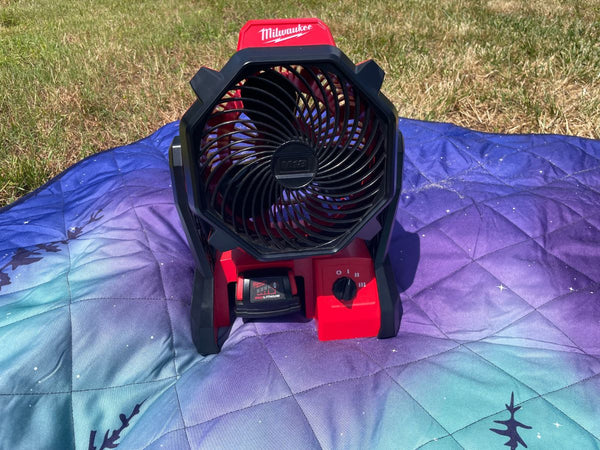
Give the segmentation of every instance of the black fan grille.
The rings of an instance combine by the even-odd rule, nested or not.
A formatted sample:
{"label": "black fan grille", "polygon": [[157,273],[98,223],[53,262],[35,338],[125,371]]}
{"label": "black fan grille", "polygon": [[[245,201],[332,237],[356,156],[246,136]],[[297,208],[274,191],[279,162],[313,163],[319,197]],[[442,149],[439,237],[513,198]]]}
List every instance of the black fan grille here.
{"label": "black fan grille", "polygon": [[[199,160],[201,188],[205,197],[208,213],[245,241],[263,253],[334,248],[351,230],[361,226],[373,208],[385,199],[387,127],[365,97],[336,69],[313,66],[282,65],[261,68],[238,82],[219,100],[205,123],[200,142]],[[273,155],[278,148],[290,141],[299,142],[311,148],[317,161],[318,170],[308,185],[294,189],[287,188],[274,177],[271,164]]]}

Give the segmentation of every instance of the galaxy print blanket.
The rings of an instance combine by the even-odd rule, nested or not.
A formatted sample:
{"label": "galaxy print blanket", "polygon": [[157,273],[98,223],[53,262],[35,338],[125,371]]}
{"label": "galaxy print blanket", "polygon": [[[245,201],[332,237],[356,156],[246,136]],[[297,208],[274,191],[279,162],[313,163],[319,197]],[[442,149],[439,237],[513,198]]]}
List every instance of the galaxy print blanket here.
{"label": "galaxy print blanket", "polygon": [[399,124],[406,146],[402,193],[390,250],[405,312],[397,338],[318,342],[313,323],[297,320],[236,323],[220,354],[202,358],[196,351],[190,337],[189,318],[193,263],[172,199],[167,153],[178,124],[169,124],[137,143],[91,156],[17,203],[0,210],[0,449],[161,449],[214,448],[305,449],[309,448],[480,449],[600,449],[600,142],[565,136],[484,134],[450,125],[403,120]]}

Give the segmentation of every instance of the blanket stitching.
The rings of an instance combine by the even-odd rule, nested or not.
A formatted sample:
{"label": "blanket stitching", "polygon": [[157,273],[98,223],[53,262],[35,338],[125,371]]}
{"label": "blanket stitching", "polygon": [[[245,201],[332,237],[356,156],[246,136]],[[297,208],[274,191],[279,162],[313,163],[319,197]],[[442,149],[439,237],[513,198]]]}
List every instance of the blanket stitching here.
{"label": "blanket stitching", "polygon": [[[194,428],[232,414],[249,409],[254,407],[272,403],[292,397],[295,394],[289,393],[291,394],[279,398],[249,405],[238,409],[231,410],[211,418],[185,427],[188,429]],[[352,381],[356,381],[364,378],[373,377],[377,375],[383,371],[383,367],[370,374],[367,374],[324,383],[296,392],[295,395],[303,394],[330,385]],[[160,439],[161,437],[173,432],[182,430],[184,427],[172,430],[171,430],[153,441],[144,448],[148,448],[153,443]],[[254,338],[258,338],[258,336],[251,336]]]}
{"label": "blanket stitching", "polygon": [[[598,362],[600,362],[600,357],[599,357],[584,350],[563,330],[550,319],[541,311],[537,310],[543,318],[547,320],[547,322],[567,338],[574,346],[580,350],[585,354],[596,360]],[[546,304],[539,306],[545,306]]]}
{"label": "blanket stitching", "polygon": [[[535,396],[517,404],[522,406],[526,403],[533,401],[539,398],[545,400],[550,403],[552,407],[556,407],[552,403],[547,400],[544,396],[553,394],[569,388],[581,383],[585,382],[593,378],[599,376],[596,374],[559,389],[543,394],[543,396]],[[453,432],[453,435],[475,424],[483,421],[488,420],[494,416],[507,410],[504,408],[484,417],[483,417],[458,429]],[[420,449],[434,440],[433,439],[419,446],[416,450]],[[565,416],[578,425],[571,417],[565,414]],[[450,436],[448,435],[437,438],[438,440]],[[563,414],[565,413],[559,410]],[[592,434],[593,438],[595,436]]]}
{"label": "blanket stitching", "polygon": [[[574,148],[580,151],[587,156],[599,162],[600,160],[596,156],[592,155],[587,152],[577,144],[571,142],[567,142],[558,135],[554,135],[552,139],[554,141],[568,147]],[[538,148],[542,148],[549,143],[545,141],[541,144],[531,146],[531,150]],[[556,165],[548,159],[547,159],[540,155],[538,155],[539,158],[544,160],[553,165]],[[527,153],[534,154],[530,151],[527,151]],[[560,169],[564,172],[567,170]]]}
{"label": "blanket stitching", "polygon": [[[263,402],[253,404],[239,409],[235,409],[206,420],[200,422],[193,425],[187,425],[186,428],[189,429],[217,419],[227,415],[253,407],[270,403],[296,395],[303,394],[329,385],[358,380],[362,378],[375,376],[381,372],[384,369],[380,366],[381,368],[370,374],[366,374],[358,376],[345,378],[338,380],[317,384],[318,385],[299,391],[294,394],[288,384],[291,394],[280,398]],[[386,368],[395,368],[404,366],[449,352],[460,346],[456,344],[456,346],[446,350],[411,361],[396,365],[389,366]],[[292,332],[306,332],[299,330],[290,330],[264,334],[262,335],[258,334],[246,337],[234,344],[235,346],[244,340],[252,338],[259,339],[263,336],[268,336],[274,334],[284,334]],[[170,431],[164,435],[172,432],[184,429],[179,427],[178,429]],[[446,340],[448,339],[435,338],[441,340]],[[153,440],[148,446],[152,444]],[[264,343],[262,344],[266,347]],[[279,367],[275,364],[277,368]],[[160,437],[156,439],[157,441]]]}
{"label": "blanket stitching", "polygon": [[[532,307],[532,309],[521,316],[507,324],[498,330],[493,332],[490,334],[474,340],[468,340],[467,344],[483,342],[491,338],[503,338],[503,336],[498,336],[498,334],[509,328],[524,319],[537,312],[547,321],[553,326],[557,326],[539,311]],[[558,352],[573,353],[586,356],[594,357],[595,355],[585,351],[582,349],[567,336],[573,344],[572,348],[579,350],[579,352],[573,352],[557,350],[551,350],[554,352]],[[409,296],[407,294],[407,300],[414,304],[415,306],[425,314],[425,312],[417,302]],[[547,304],[570,295],[570,293],[566,293],[556,297],[543,305],[546,306]],[[420,334],[418,335],[430,337],[437,339],[447,340],[449,338],[440,338],[435,336],[424,334]],[[503,344],[499,344],[495,342],[486,342],[493,345],[505,345]],[[535,347],[520,346],[520,347],[530,349],[535,349]],[[556,345],[562,345],[557,343],[547,342],[548,343]],[[431,321],[432,319],[427,315],[425,316]],[[437,328],[438,328],[437,324],[431,323]],[[533,340],[539,342],[541,341]]]}
{"label": "blanket stitching", "polygon": [[[558,298],[569,294],[568,292],[548,300],[537,307],[533,306],[525,299],[512,289],[510,290],[523,301],[540,313],[549,323],[552,326],[570,340],[573,344],[575,346],[584,353],[599,361],[600,359],[584,351],[580,346],[576,344],[570,336],[569,336],[540,311],[537,310]],[[592,281],[592,285],[595,285],[597,282],[585,274],[579,271],[562,260],[535,241],[532,241],[549,254],[566,265],[572,268],[574,271]],[[482,266],[480,262],[472,259],[475,264],[476,264],[493,277],[499,281],[501,280],[486,268]],[[447,237],[458,246],[458,245],[451,236],[448,236],[445,232],[440,229],[439,231]],[[586,286],[586,290],[590,285],[589,284]]]}
{"label": "blanket stitching", "polygon": [[[109,297],[100,297],[96,298],[89,298],[73,301],[72,300],[71,305],[86,301],[104,300],[119,301],[139,301],[137,300],[146,301],[158,301],[175,302],[179,302],[183,303],[188,306],[191,304],[188,300],[179,299],[149,298],[139,298],[117,297],[113,298]],[[69,305],[66,303],[61,305],[55,306],[51,308],[34,314],[15,321],[0,324],[0,328],[6,327],[35,317],[67,306]]]}
{"label": "blanket stitching", "polygon": [[72,302],[74,304],[81,302],[104,301],[104,300],[117,301],[161,301],[169,303],[170,302],[176,302],[183,303],[189,306],[191,303],[189,299],[170,298],[152,297],[92,297],[87,298],[83,298]]}
{"label": "blanket stitching", "polygon": [[532,236],[524,230],[517,224],[508,218],[508,216],[499,212],[495,210],[494,211],[516,227],[526,235],[529,239],[535,239],[555,232],[556,231],[569,227],[581,220],[585,220],[587,218],[582,215],[569,206],[560,201],[546,196],[532,190],[526,193],[533,197],[537,197],[557,203],[564,207],[576,216],[578,217],[575,221],[567,223],[555,229],[550,232],[543,233],[538,235]]}
{"label": "blanket stitching", "polygon": [[570,146],[576,148],[586,155],[599,162],[600,162],[600,157],[597,157],[585,151],[581,146],[576,143],[572,142],[567,142],[565,141],[563,136],[558,135],[554,135],[554,139],[560,143],[564,145]]}
{"label": "blanket stitching", "polygon": [[[552,406],[563,414],[568,417],[576,424],[593,437],[597,438],[594,433],[593,433],[588,430],[582,425],[569,416],[557,406],[548,401],[544,396],[549,394],[547,392],[542,394],[539,393],[521,380],[512,375],[504,369],[494,363],[466,346],[464,347],[482,359],[517,381],[530,389],[535,393],[542,399],[549,403]],[[590,377],[591,378],[600,374],[597,373]]]}
{"label": "blanket stitching", "polygon": [[65,246],[68,259],[69,265],[65,274],[65,278],[67,286],[68,299],[67,301],[69,324],[69,337],[70,371],[69,395],[70,411],[72,434],[72,439],[73,447],[76,446],[75,421],[74,417],[73,396],[73,362],[74,358],[73,351],[73,325],[71,305],[72,297],[72,292],[68,276],[72,266],[71,252],[69,244],[65,214],[65,205],[63,188],[61,180],[58,184],[61,189],[63,228],[64,226],[65,239],[67,239]]}
{"label": "blanket stitching", "polygon": [[[109,297],[98,297],[96,298],[88,298],[75,301],[72,302],[73,304],[81,301],[104,300],[144,300],[161,301],[165,300],[170,301],[178,301],[186,303],[186,300],[180,299],[151,298],[146,298],[142,297],[138,298],[130,297],[117,297],[113,298]],[[60,308],[67,306],[67,304],[65,304],[46,310],[16,321],[1,325],[0,327],[14,324],[54,310]],[[497,251],[502,250],[511,246],[520,244],[530,239],[526,239],[524,240],[510,245],[494,251],[477,258],[476,257],[474,262]],[[411,294],[414,296],[419,295],[422,291],[431,287],[447,278],[449,276],[446,276],[427,286],[419,291],[415,294]],[[569,292],[558,296],[539,306],[545,306],[552,302],[569,294]],[[451,275],[459,271],[468,266],[468,264],[458,269],[450,275]],[[456,244],[465,254],[464,249]],[[498,217],[504,217],[502,214]],[[498,279],[493,274],[491,275]],[[593,286],[594,284],[588,285]],[[558,231],[558,229],[553,231]],[[452,239],[448,236],[449,239]]]}
{"label": "blanket stitching", "polygon": [[[255,407],[276,402],[291,397],[291,394],[283,397],[250,405],[237,409],[232,410],[193,425],[186,426],[187,430],[221,418],[228,415]],[[385,369],[382,368],[373,373],[320,384],[316,386],[297,392],[296,395],[303,394],[323,387],[329,385],[352,381],[356,381],[363,378],[374,377]],[[568,385],[541,395],[532,397],[521,404],[537,398],[543,398],[543,395],[549,395],[558,392],[589,380],[600,375],[600,374],[596,374],[577,381]],[[478,422],[489,418],[505,410],[504,408],[493,413],[488,416],[468,424],[456,430],[452,433],[456,433]],[[164,436],[177,431],[183,430],[183,427],[168,431],[148,444],[145,449]],[[460,344],[450,349],[443,352],[423,358],[417,361],[425,360],[431,357],[443,354],[460,347]],[[413,361],[396,366],[390,366],[387,368],[392,368],[399,367],[413,363]],[[446,435],[439,438],[447,437],[450,435]],[[259,336],[251,336],[256,339]],[[447,340],[453,341],[449,337]],[[286,333],[280,332],[276,334]],[[426,442],[423,446],[430,442]]]}
{"label": "blanket stitching", "polygon": [[585,189],[590,191],[595,194],[600,194],[600,191],[599,191],[595,189],[590,186],[586,185],[586,184],[581,182],[578,178],[574,177],[573,178],[578,181],[579,187],[583,187]]}
{"label": "blanket stitching", "polygon": [[[559,261],[567,266],[577,273],[582,275],[592,281],[598,284],[599,280],[594,279],[589,275],[581,271],[559,257],[553,253],[548,249],[544,246],[540,245],[536,240],[537,239],[555,232],[559,230],[558,228],[550,233],[545,234],[535,237],[531,237],[528,239],[532,241],[545,252],[557,259]],[[586,217],[581,217],[581,221],[582,220],[595,228],[599,231],[594,225],[588,222]],[[513,224],[518,227],[519,226],[515,224],[507,218]],[[449,235],[448,238],[452,239]]]}
{"label": "blanket stitching", "polygon": [[[448,339],[456,343],[489,364],[495,367],[516,381],[529,389],[538,396],[533,398],[539,397],[547,401],[552,406],[569,418],[567,414],[544,398],[544,395],[548,395],[555,392],[565,389],[581,382],[599,375],[598,373],[571,384],[563,387],[554,391],[541,394],[521,380],[512,375],[508,372],[466,346],[471,342],[463,344],[458,342],[448,336]],[[570,419],[585,431],[593,437],[597,437],[596,436],[572,418]],[[437,327],[437,324],[429,317],[425,311],[420,308],[423,313],[430,319],[433,324]],[[438,326],[438,330],[446,336],[446,334]],[[478,420],[466,426],[462,429],[480,421]],[[459,430],[452,432],[451,434],[455,433]]]}
{"label": "blanket stitching", "polygon": [[68,304],[66,303],[61,305],[52,307],[52,308],[36,313],[30,316],[25,317],[12,322],[5,323],[0,325],[0,328],[7,327],[27,320],[40,315],[63,308],[68,306]]}
{"label": "blanket stitching", "polygon": [[[554,325],[550,320],[539,311],[532,307],[532,308],[520,317],[507,324],[501,328],[489,334],[474,340],[469,340],[469,343],[478,343],[490,338],[497,337],[502,338],[498,334],[534,313],[538,312],[545,320]],[[233,347],[247,339],[255,338],[259,336],[268,336],[281,334],[300,333],[315,335],[314,330],[302,329],[288,330],[255,334],[243,337],[237,341],[233,339],[229,341]],[[400,330],[399,336],[411,334],[432,339],[443,341],[447,341],[449,337],[440,337],[424,333],[418,333],[414,331],[406,331]],[[572,348],[579,350],[579,352],[572,352],[557,350],[552,350],[558,352],[573,353],[590,356],[594,355],[582,349],[569,338],[573,344]],[[554,301],[567,297],[571,293],[563,293],[541,306],[545,306]],[[432,356],[444,353],[458,347],[458,345],[441,353],[439,353],[422,358],[409,362],[417,362]],[[422,312],[422,308],[407,294],[407,301],[409,301]],[[399,365],[385,366],[389,368],[401,367],[407,363],[403,363]],[[435,326],[441,332],[436,324],[432,322],[431,324]],[[562,345],[557,343],[548,342],[549,344]],[[490,344],[497,345],[503,345],[499,344],[490,342]],[[431,321],[430,317],[427,315],[425,316]],[[522,347],[534,349],[534,347]],[[225,351],[229,346],[223,348]]]}
{"label": "blanket stitching", "polygon": [[[481,169],[487,174],[498,181],[503,185],[514,191],[508,194],[504,194],[479,201],[475,201],[472,197],[468,196],[471,200],[473,205],[480,203],[484,203],[515,194],[528,193],[544,197],[540,194],[533,191],[542,188],[551,186],[556,181],[566,180],[574,174],[568,174],[562,177],[557,177],[542,185],[536,186],[527,186],[519,190],[514,186],[507,183],[502,179],[491,173],[485,165],[481,163],[478,159],[474,158],[474,160]],[[422,176],[429,181],[420,171],[420,170],[409,158],[409,161]],[[425,227],[431,225],[439,220],[443,219],[446,216],[442,216],[437,219],[425,225]],[[462,148],[453,142],[451,142],[456,149],[462,153],[463,152]],[[454,213],[461,211],[471,206],[470,204],[453,212]],[[562,205],[570,209],[572,209],[559,200],[554,200]],[[457,177],[459,175],[454,175],[445,179],[446,180],[450,180]],[[421,188],[416,188],[410,192],[418,192]],[[448,190],[447,187],[439,186],[441,189]],[[528,153],[537,158],[537,156],[525,150]],[[473,158],[468,152],[467,154],[469,158]],[[519,226],[518,228],[528,236]],[[581,216],[580,214],[573,210],[577,215]],[[559,168],[563,172],[568,173],[563,170]],[[591,191],[596,192],[592,188]]]}
{"label": "blanket stitching", "polygon": [[[449,217],[465,211],[467,209],[477,205],[484,205],[514,226],[528,238],[534,239],[543,236],[548,233],[541,234],[532,237],[525,232],[522,228],[510,221],[508,219],[505,215],[495,210],[493,206],[487,203],[489,203],[515,195],[530,194],[538,195],[539,197],[548,198],[528,189],[523,189],[523,190],[476,201],[469,197],[473,202],[451,212],[451,214],[441,216],[413,230],[414,233],[418,233],[433,226]],[[423,223],[423,220],[410,212],[406,209],[404,209],[398,214],[407,215],[418,221]],[[560,226],[551,232],[552,233],[577,223],[577,221]],[[585,217],[575,211],[573,212],[580,217],[578,220],[586,219],[593,216],[587,216]],[[550,199],[564,206],[567,205],[555,199]],[[494,250],[494,251],[498,251],[508,247],[511,245]],[[480,257],[485,256],[488,254],[479,256]]]}
{"label": "blanket stitching", "polygon": [[[183,413],[180,399],[179,394],[177,387],[177,381],[180,377],[178,370],[176,361],[177,355],[174,343],[174,333],[172,324],[172,320],[167,302],[165,300],[164,304],[166,309],[169,322],[170,332],[170,344],[173,354],[173,364],[176,376],[176,380],[173,385],[180,415],[183,424],[185,428],[185,418]],[[188,445],[190,449],[192,449],[187,429],[185,429],[185,434]]]}
{"label": "blanket stitching", "polygon": [[[269,336],[281,334],[294,333],[303,333],[307,334],[316,335],[315,329],[290,329],[288,330],[260,333],[261,336]],[[446,338],[435,336],[414,331],[410,331],[400,330],[400,333],[404,335],[415,335],[428,338],[444,341],[446,340]],[[240,342],[246,339],[255,337],[256,335],[242,337],[239,342]]]}
{"label": "blanket stitching", "polygon": [[[540,159],[552,165],[565,174],[564,176],[556,177],[542,185],[531,187],[527,187],[523,190],[531,194],[540,196],[543,198],[547,198],[539,194],[532,192],[538,188],[549,186],[554,183],[555,180],[559,180],[567,178],[572,175],[568,173],[568,172],[557,166],[550,161],[536,154],[531,152],[525,148],[521,150],[533,157]],[[514,186],[507,183],[501,178],[491,173],[487,166],[475,158],[480,167],[487,173],[508,187],[516,188]],[[457,150],[462,153],[463,151],[462,147],[457,145],[450,139],[451,144],[454,145]],[[557,202],[570,209],[578,215],[582,216],[573,210],[567,205],[557,200]],[[525,231],[521,229],[521,231]]]}
{"label": "blanket stitching", "polygon": [[[389,366],[383,366],[388,369],[399,368],[414,363],[423,361],[436,356],[442,355],[458,348],[461,345],[452,340],[456,345],[440,352],[425,356],[399,364],[393,364]],[[342,378],[342,379],[319,384],[303,390],[296,392],[297,395],[329,384],[353,380],[370,374],[366,374],[356,377]],[[269,336],[279,334],[287,334],[297,332],[301,333],[304,331],[297,331],[291,330],[289,331],[285,331],[263,334],[262,336]],[[445,341],[451,340],[449,338],[441,338],[428,335],[418,334],[422,336]],[[262,335],[253,335],[244,338],[233,345],[236,345],[247,339],[258,338]],[[374,373],[380,372],[378,371]]]}
{"label": "blanket stitching", "polygon": [[[466,264],[460,267],[449,274],[441,278],[422,288],[415,293],[411,294],[414,298],[426,290],[447,279],[465,268],[471,263],[475,263],[493,277],[499,281],[502,281],[496,276],[480,264],[480,260],[500,251],[507,249],[513,246],[520,245],[528,241],[532,241],[546,252],[578,273],[589,279],[593,284],[588,285],[591,286],[598,283],[586,274],[581,272],[560,259],[539,244],[535,239],[544,235],[541,235],[535,238],[528,237],[527,239],[506,246],[483,255],[476,258],[471,257],[453,238],[440,229],[437,229],[437,231],[449,239],[470,261]],[[535,309],[536,308],[511,289],[513,293],[530,306]],[[564,293],[551,299],[539,306],[541,307],[554,300],[564,295]],[[506,216],[500,214],[501,218]],[[518,228],[519,228],[516,224],[512,224]]]}
{"label": "blanket stitching", "polygon": [[[152,248],[151,240],[148,237],[147,232],[137,213],[136,206],[130,196],[128,196],[133,212],[146,240],[148,250],[150,251],[158,269],[161,280],[161,286],[164,298],[167,298],[162,270],[159,262]],[[167,304],[165,299],[164,305],[170,328],[170,343],[173,366],[176,379],[177,379],[177,368],[175,359],[176,357],[173,341],[173,329],[171,323],[171,319]],[[185,427],[185,421],[177,388],[175,382],[175,391],[179,413]],[[115,157],[115,162],[119,168],[119,172],[123,184],[126,185],[124,177]],[[185,433],[187,442],[190,449],[192,448],[187,431]],[[114,157],[114,152],[112,155]]]}
{"label": "blanket stitching", "polygon": [[[473,259],[478,260],[485,257],[508,248],[515,245],[521,244],[530,240],[535,240],[564,229],[571,227],[579,222],[584,221],[589,224],[587,220],[592,216],[582,216],[574,210],[573,212],[580,217],[576,220],[556,228],[549,233],[544,233],[533,236],[528,235],[523,229],[507,218],[507,216],[497,211],[490,205],[486,204],[487,200],[480,202],[475,202],[455,211],[453,211],[451,215],[462,212],[471,207],[477,208],[481,205],[484,206],[511,225],[524,235],[524,239],[478,256]],[[444,220],[447,216],[442,216],[429,223],[412,231],[412,232],[417,234],[428,229],[433,225]],[[405,211],[402,213],[412,217],[420,222],[423,221],[409,212]],[[468,255],[468,253],[457,243],[453,239],[453,243],[455,244]],[[435,227],[435,230],[442,232],[441,228]],[[592,224],[591,224],[595,229],[599,229]],[[447,234],[443,233],[449,238],[450,238]],[[561,204],[563,202],[556,201]],[[490,201],[495,199],[489,199]]]}
{"label": "blanket stitching", "polygon": [[[133,206],[126,208],[118,214],[112,216],[108,219],[100,222],[96,225],[89,228],[89,230],[85,234],[87,234],[101,227],[107,223],[129,213]],[[141,203],[136,206],[139,208],[157,206],[174,206],[173,201],[157,202],[155,201],[150,203]],[[0,251],[15,250],[19,247],[10,246],[12,247],[0,247]],[[46,243],[46,241],[42,242],[35,242],[28,246],[35,247],[37,244]],[[114,194],[116,190],[111,190],[104,193],[107,195]],[[10,224],[4,225],[0,224],[0,229],[4,227],[15,226]],[[80,241],[85,240],[84,234],[79,238]],[[107,204],[105,203],[101,209],[105,210]],[[142,188],[146,188],[149,186],[136,186]],[[126,185],[126,187],[131,187],[130,185]],[[62,230],[54,230],[59,232]],[[135,231],[132,228],[131,231]],[[62,217],[64,218],[64,214]]]}
{"label": "blanket stitching", "polygon": [[[549,341],[513,336],[498,336],[494,334],[478,340],[465,343],[465,345],[476,344],[480,343],[490,345],[504,347],[512,347],[522,349],[540,351],[538,350],[548,351],[554,353],[563,353],[567,355],[574,355],[593,358],[591,354],[586,352],[582,353],[581,350],[574,346],[565,346],[568,348],[572,348],[572,351],[566,350],[552,349],[544,347],[532,347],[524,345],[520,345],[487,341],[487,339],[492,338],[518,339],[527,341],[538,342],[542,344],[550,344],[564,347],[564,345]],[[542,317],[547,321],[548,318]],[[532,311],[531,313],[538,312],[536,311]],[[574,351],[579,349],[580,351]]]}
{"label": "blanket stitching", "polygon": [[56,395],[74,393],[78,393],[104,390],[115,389],[136,385],[156,383],[172,379],[176,379],[176,375],[170,375],[172,376],[164,377],[159,379],[135,382],[128,383],[121,385],[105,386],[96,388],[74,389],[66,391],[42,392],[29,392],[23,393],[19,392],[7,393],[0,393],[0,396],[28,396],[51,395]]}
{"label": "blanket stitching", "polygon": [[[542,148],[547,145],[547,141],[544,141],[543,144],[533,145],[528,149],[527,147],[520,148],[515,152],[514,152],[506,156],[509,156],[515,153],[525,152],[533,157],[541,160],[546,162],[560,171],[568,175],[565,176],[557,177],[554,179],[562,179],[566,177],[572,176],[575,172],[571,173],[556,164],[548,159],[532,151],[537,148]],[[588,153],[575,143],[567,142],[555,135],[551,135],[550,140],[557,141],[566,146],[573,147],[579,149],[583,153],[600,163],[600,159]],[[454,145],[455,145],[451,136],[446,136],[450,141]],[[457,150],[461,151],[463,146],[456,146]]]}
{"label": "blanket stitching", "polygon": [[297,399],[294,393],[282,372],[262,338],[263,337],[259,334],[255,323],[253,323],[259,341],[266,352],[269,356],[275,367],[279,373],[290,392],[292,397],[307,423],[315,439],[320,447],[323,448],[323,447],[306,414]]}
{"label": "blanket stitching", "polygon": [[[351,346],[357,349],[366,356],[378,366],[382,369],[382,370],[392,382],[398,386],[420,407],[432,420],[440,426],[442,430],[449,434],[449,432],[425,407],[399,382],[393,377],[391,375],[386,367],[382,365],[359,347],[359,345],[350,343],[342,342],[343,345]],[[460,447],[464,449],[464,447],[458,443],[454,437],[451,438],[457,443]],[[454,347],[454,348],[446,351],[453,350],[458,347]]]}
{"label": "blanket stitching", "polygon": [[[552,326],[555,328],[569,340],[573,344],[572,348],[579,350],[578,354],[585,355],[600,361],[595,355],[582,349],[577,343],[545,315],[540,311],[532,306],[511,290],[514,294],[529,305],[532,309],[524,314],[520,317],[512,321],[498,330],[475,340],[469,340],[469,343],[477,343],[493,337],[502,337],[497,334],[507,329],[536,312]],[[441,332],[443,331],[439,327],[414,299],[410,295],[406,294],[408,300],[421,310],[432,323]],[[561,294],[548,301],[539,307],[540,309],[557,300],[565,298],[572,293],[569,292],[567,293]],[[490,343],[496,345],[500,345],[502,344]],[[561,344],[552,343],[559,346]],[[596,285],[594,284],[587,286],[594,286]],[[534,348],[532,347],[523,347],[526,348]],[[497,279],[492,273],[491,275]],[[556,352],[560,350],[552,350]],[[482,267],[482,269],[487,270]]]}
{"label": "blanket stitching", "polygon": [[[567,335],[555,324],[539,311],[538,311],[551,325],[558,329],[561,333],[565,334],[565,336],[571,340],[572,339]],[[567,295],[568,295],[568,293],[566,294],[560,295],[549,301],[540,306],[540,308],[545,306],[552,301],[557,300],[555,299],[561,298]],[[56,308],[51,309],[57,309],[64,306],[69,306],[69,311],[70,309],[70,304],[75,302],[70,301],[68,305],[62,305]],[[527,316],[535,311],[537,311],[537,308],[533,308],[535,309],[526,314]],[[254,336],[250,336],[253,337],[259,337],[259,339],[262,335],[258,334],[260,335]],[[172,332],[171,338],[173,338],[172,328],[172,324],[171,327],[171,334]],[[571,267],[579,273],[581,273],[576,269],[571,266]],[[167,314],[168,312],[168,307],[166,303],[165,302],[165,306],[167,306]],[[437,325],[432,321],[432,323],[435,327]],[[588,153],[582,150],[581,150],[582,152],[587,154]],[[549,253],[553,256],[557,257],[556,256],[549,252],[547,253]],[[31,395],[41,395],[38,393],[34,394]],[[410,299],[413,303],[415,303],[414,300]],[[41,314],[49,311],[45,311],[41,313],[38,314]],[[584,352],[584,354],[589,355],[588,353]],[[548,400],[544,399],[545,400],[547,401],[553,406]],[[493,274],[492,275],[493,277],[497,279]],[[511,325],[513,324],[508,324],[507,327]],[[427,336],[432,337],[428,335],[423,335],[423,336]],[[164,281],[163,283],[163,290],[164,288]],[[169,316],[169,320],[171,320],[170,315]],[[440,338],[434,337],[437,339],[442,339]],[[71,382],[73,381],[71,375]],[[285,332],[278,332],[281,333],[287,333]],[[276,334],[274,333],[267,333],[270,334]],[[177,368],[175,367],[176,372],[177,372]],[[64,196],[63,198],[63,204],[64,202]],[[423,311],[425,313],[426,317],[428,315]],[[102,388],[99,390],[104,389],[106,388]],[[71,335],[71,340],[72,338],[72,333]],[[579,383],[578,381],[577,383],[573,383],[575,384]],[[23,320],[27,320],[25,319],[20,319]],[[565,388],[568,387],[570,386],[566,386]],[[35,316],[31,316],[29,317],[33,317]],[[450,340],[453,340],[451,339],[447,338]],[[71,357],[73,356],[71,353]],[[153,381],[157,381],[159,380],[155,380]],[[559,259],[560,261],[560,258],[556,258]],[[485,268],[482,269],[486,270]],[[592,377],[589,378],[593,378],[593,375]],[[475,262],[474,259],[473,262]],[[243,340],[247,338],[242,339]],[[238,341],[241,342],[241,341],[242,340]],[[483,358],[484,360],[486,359],[484,358]],[[565,389],[564,388],[560,388],[563,389]],[[63,218],[64,220],[64,215]],[[71,316],[70,319],[71,321]],[[419,333],[414,333],[417,334]],[[484,339],[486,338],[481,338]],[[71,360],[72,362],[72,357]],[[168,377],[171,378],[173,377]],[[583,381],[585,380],[580,380]],[[71,401],[72,403],[72,398]],[[175,431],[177,430],[172,430]],[[189,445],[189,440],[188,443]],[[551,162],[550,164],[552,164]],[[504,215],[503,217],[505,217]],[[507,248],[506,246],[505,248]],[[501,250],[500,248],[499,250]],[[523,317],[525,317],[524,315]],[[518,320],[520,320],[519,318]],[[302,332],[301,330],[300,332]],[[577,348],[579,348],[578,346]],[[576,421],[575,423],[577,423]],[[418,171],[418,168],[417,169]],[[474,204],[475,206],[475,203]],[[584,219],[585,221],[585,218]],[[460,246],[459,247],[460,249]],[[462,248],[461,249],[462,251]],[[489,274],[489,271],[488,272]],[[587,278],[587,275],[586,276]],[[67,281],[68,283],[68,280]],[[72,327],[72,324],[71,325]]]}
{"label": "blanket stitching", "polygon": [[186,426],[174,429],[167,432],[154,439],[150,443],[145,446],[143,450],[149,448],[152,444],[161,439],[169,434],[179,431],[184,430],[188,430],[213,421],[227,416],[235,413],[250,409],[255,407],[277,402],[283,400],[290,398],[291,394],[279,398],[266,401],[249,405],[244,407],[221,414],[205,421],[200,422],[193,425]]}

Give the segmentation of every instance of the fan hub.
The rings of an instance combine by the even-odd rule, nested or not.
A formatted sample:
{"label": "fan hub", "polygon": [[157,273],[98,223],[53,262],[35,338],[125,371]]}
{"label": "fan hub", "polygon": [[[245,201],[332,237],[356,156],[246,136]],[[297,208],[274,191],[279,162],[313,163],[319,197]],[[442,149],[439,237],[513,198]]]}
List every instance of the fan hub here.
{"label": "fan hub", "polygon": [[302,141],[292,140],[281,145],[273,154],[271,167],[273,175],[280,184],[286,188],[293,189],[298,189],[307,186],[315,178],[318,168],[317,159],[312,148]]}

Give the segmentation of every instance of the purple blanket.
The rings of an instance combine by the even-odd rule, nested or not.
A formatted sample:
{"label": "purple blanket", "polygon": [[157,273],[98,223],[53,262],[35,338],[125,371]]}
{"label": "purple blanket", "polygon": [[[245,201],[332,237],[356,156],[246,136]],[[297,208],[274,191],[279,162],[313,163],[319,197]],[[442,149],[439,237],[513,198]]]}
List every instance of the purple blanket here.
{"label": "purple blanket", "polygon": [[402,119],[399,123],[406,145],[403,188],[390,250],[405,313],[397,339],[318,342],[313,323],[297,320],[236,323],[220,354],[204,358],[197,354],[190,338],[189,316],[193,263],[172,199],[166,152],[178,126],[171,123],[142,141],[89,157],[19,202],[0,210],[0,448],[222,448],[525,448],[600,448],[600,177],[600,141],[560,136],[484,134],[449,125]]}

